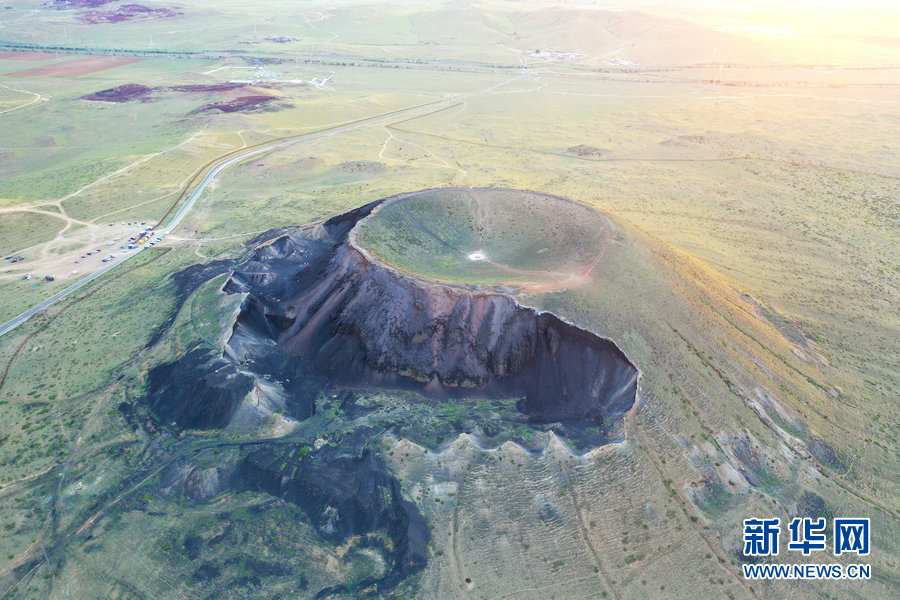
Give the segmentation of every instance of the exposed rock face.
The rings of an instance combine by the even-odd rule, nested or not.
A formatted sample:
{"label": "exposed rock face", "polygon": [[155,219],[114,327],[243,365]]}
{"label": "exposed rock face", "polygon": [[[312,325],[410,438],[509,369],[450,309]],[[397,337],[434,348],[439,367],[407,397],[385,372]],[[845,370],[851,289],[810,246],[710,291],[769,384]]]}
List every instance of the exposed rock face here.
{"label": "exposed rock face", "polygon": [[[239,371],[235,365],[226,359],[210,357],[203,350],[195,349],[188,353],[182,360],[162,365],[153,370],[151,381],[158,393],[152,394],[149,399],[151,408],[157,413],[164,424],[174,424],[180,428],[205,429],[219,429],[228,426],[238,406],[253,387],[253,377]],[[191,401],[173,402],[170,395],[173,391],[170,386],[179,388],[178,396]],[[205,365],[201,372],[196,369],[197,363]]]}
{"label": "exposed rock face", "polygon": [[[223,286],[240,303],[229,338],[220,352],[195,347],[178,361],[158,366],[149,373],[147,403],[166,426],[182,429],[232,429],[252,431],[274,421],[275,412],[298,422],[316,415],[316,397],[328,386],[412,389],[429,396],[518,398],[517,408],[534,423],[553,424],[556,431],[593,430],[593,446],[615,439],[624,413],[635,403],[637,371],[615,344],[551,315],[518,305],[514,299],[501,294],[449,286],[404,275],[370,258],[353,243],[352,228],[378,205],[374,203],[331,219],[316,229],[280,230],[258,244]],[[331,445],[315,444],[315,451],[297,440],[259,440],[212,467],[179,462],[162,477],[164,490],[203,503],[226,489],[268,492],[302,508],[325,540],[340,544],[351,538],[379,550],[390,568],[382,577],[360,583],[352,590],[329,587],[318,594],[354,593],[373,586],[381,593],[426,566],[429,526],[413,504],[403,498],[399,484],[369,447],[370,437],[381,434],[362,427]]]}
{"label": "exposed rock face", "polygon": [[[343,243],[337,249],[323,277],[310,287],[274,302],[255,296],[252,285],[240,286],[253,295],[252,310],[261,312],[280,348],[306,360],[310,373],[355,382],[367,381],[377,384],[404,385],[404,378],[427,384],[430,392],[462,387],[486,394],[525,396],[519,409],[540,421],[555,421],[588,416],[595,420],[627,410],[633,402],[637,373],[614,344],[563,322],[551,314],[540,314],[517,305],[513,299],[498,294],[477,292],[405,279],[380,265],[370,263],[353,248]],[[232,288],[238,287],[239,273],[232,281]]]}
{"label": "exposed rock face", "polygon": [[600,425],[620,418],[635,402],[637,371],[613,342],[566,323],[555,316],[518,305],[512,297],[415,279],[370,260],[351,241],[350,229],[376,206],[377,202],[328,221],[316,232],[293,230],[259,246],[225,285],[225,292],[247,294],[222,357],[206,359],[191,353],[178,365],[164,365],[151,372],[152,405],[164,419],[186,428],[224,428],[256,380],[278,381],[284,390],[284,403],[294,418],[306,418],[315,412],[314,393],[317,382],[412,388],[431,395],[520,397],[518,409],[539,424],[580,420]]}

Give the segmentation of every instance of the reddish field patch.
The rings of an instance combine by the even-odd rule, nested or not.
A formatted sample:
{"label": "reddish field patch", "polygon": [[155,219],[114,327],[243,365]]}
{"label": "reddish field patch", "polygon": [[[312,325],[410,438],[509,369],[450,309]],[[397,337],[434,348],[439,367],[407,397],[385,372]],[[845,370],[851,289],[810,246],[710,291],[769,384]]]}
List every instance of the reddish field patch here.
{"label": "reddish field patch", "polygon": [[139,58],[128,58],[101,56],[94,56],[74,59],[8,74],[14,76],[77,76],[105,70],[137,62]]}
{"label": "reddish field patch", "polygon": [[264,95],[254,95],[252,96],[244,96],[236,98],[232,100],[211,104],[201,108],[196,112],[217,110],[228,113],[253,110],[265,107],[269,104],[277,99],[276,97]]}
{"label": "reddish field patch", "polygon": [[55,0],[55,8],[58,10],[65,10],[83,8],[96,8],[116,1],[118,0]]}
{"label": "reddish field patch", "polygon": [[89,24],[114,23],[127,21],[168,18],[172,17],[181,16],[183,13],[167,8],[152,8],[137,4],[128,4],[118,7],[115,11],[101,10],[84,12],[77,17],[79,21]]}
{"label": "reddish field patch", "polygon": [[154,92],[205,93],[214,92],[214,93],[231,91],[243,88],[249,84],[224,82],[213,84],[194,84],[155,88],[133,83],[124,84],[116,87],[102,90],[80,97],[90,101],[117,102],[127,102],[133,100],[150,101],[149,95]]}
{"label": "reddish field patch", "polygon": [[0,60],[38,61],[43,61],[60,57],[59,55],[39,53],[23,52],[0,52]]}
{"label": "reddish field patch", "polygon": [[123,85],[82,96],[82,99],[93,101],[114,102],[125,102],[139,98],[143,98],[153,91],[153,88],[138,84],[125,84]]}

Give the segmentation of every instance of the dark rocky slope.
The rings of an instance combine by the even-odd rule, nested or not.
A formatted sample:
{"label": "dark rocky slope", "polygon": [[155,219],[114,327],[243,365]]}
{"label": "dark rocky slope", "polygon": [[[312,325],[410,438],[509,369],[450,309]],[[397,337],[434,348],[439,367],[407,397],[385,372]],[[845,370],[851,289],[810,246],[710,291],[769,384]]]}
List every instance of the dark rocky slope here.
{"label": "dark rocky slope", "polygon": [[[306,512],[323,537],[335,543],[342,543],[351,537],[360,536],[359,546],[373,546],[382,551],[392,570],[379,581],[362,582],[361,587],[376,584],[383,589],[392,587],[408,574],[421,570],[427,564],[427,545],[430,540],[429,525],[413,504],[403,499],[399,481],[385,472],[382,463],[368,451],[356,456],[342,455],[339,449],[326,447],[297,463],[281,448],[266,446],[248,455],[241,464],[239,472],[240,485],[246,489],[266,492],[298,505]],[[391,541],[388,545],[381,536],[367,534],[383,531]]]}
{"label": "dark rocky slope", "polygon": [[[519,305],[509,296],[408,277],[372,259],[353,243],[352,228],[379,204],[373,203],[332,219],[317,228],[277,231],[256,246],[223,286],[224,293],[241,296],[226,346],[215,351],[198,345],[179,360],[156,367],[149,374],[146,402],[166,427],[178,429],[228,429],[250,433],[265,426],[276,411],[297,422],[315,416],[317,399],[324,389],[339,387],[416,390],[422,399],[517,398],[516,408],[532,423],[565,435],[592,428],[592,447],[622,437],[622,415],[634,404],[638,372],[614,343],[557,318]],[[211,470],[183,464],[166,477],[165,488],[202,503],[226,489],[263,491],[302,507],[325,540],[338,544],[352,536],[379,548],[391,570],[378,581],[365,582],[383,591],[426,566],[428,527],[415,506],[402,498],[399,484],[371,449],[369,438],[380,433],[362,428],[335,445],[310,450],[303,441],[281,442],[260,440],[234,460]],[[322,593],[354,593],[336,588]]]}
{"label": "dark rocky slope", "polygon": [[[520,306],[508,296],[419,280],[399,273],[366,257],[351,241],[350,229],[375,208],[372,204],[328,221],[316,233],[296,229],[259,246],[225,284],[225,292],[247,294],[222,356],[200,357],[197,350],[177,364],[163,365],[151,373],[151,402],[163,419],[184,428],[225,427],[256,380],[276,381],[285,393],[275,404],[285,404],[292,417],[303,419],[315,412],[314,396],[323,383],[414,388],[430,395],[520,397],[519,410],[536,423],[584,421],[599,425],[620,419],[635,400],[637,371],[614,343],[563,321],[553,315]],[[187,386],[182,383],[190,371],[193,375]]]}
{"label": "dark rocky slope", "polygon": [[348,437],[338,445],[326,445],[317,450],[300,443],[264,442],[249,444],[243,449],[226,449],[214,463],[195,464],[191,461],[175,461],[163,472],[160,479],[160,491],[167,496],[182,496],[194,502],[208,502],[226,490],[262,492],[296,505],[306,513],[310,523],[326,542],[336,545],[346,544],[354,549],[373,548],[380,552],[388,568],[379,576],[372,576],[347,584],[326,587],[315,594],[316,598],[349,595],[353,597],[377,595],[394,588],[400,581],[424,568],[427,563],[430,532],[427,521],[412,503],[402,497],[400,482],[388,472],[383,461],[365,446],[365,435]]}

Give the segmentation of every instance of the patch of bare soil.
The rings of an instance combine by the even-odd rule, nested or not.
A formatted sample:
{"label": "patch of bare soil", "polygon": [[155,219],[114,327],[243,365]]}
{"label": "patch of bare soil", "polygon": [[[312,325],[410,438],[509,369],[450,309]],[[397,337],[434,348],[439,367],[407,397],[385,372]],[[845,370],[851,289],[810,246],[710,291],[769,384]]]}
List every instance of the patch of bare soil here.
{"label": "patch of bare soil", "polygon": [[45,148],[50,147],[55,147],[57,144],[55,139],[51,136],[40,136],[32,139],[32,144],[37,147]]}
{"label": "patch of bare soil", "polygon": [[140,98],[144,100],[149,100],[148,96],[154,89],[140,84],[125,84],[123,85],[82,96],[82,99],[92,101],[114,102],[119,103],[128,101]]}
{"label": "patch of bare soil", "polygon": [[99,10],[84,12],[77,17],[82,23],[91,24],[114,23],[138,20],[143,20],[169,18],[181,16],[184,14],[178,11],[167,8],[152,8],[138,4],[129,4],[121,6],[113,11]]}
{"label": "patch of bare soil", "polygon": [[340,168],[346,172],[353,173],[368,173],[379,174],[386,171],[386,167],[384,163],[373,161],[351,161],[340,164]]}
{"label": "patch of bare soil", "polygon": [[218,111],[226,113],[243,112],[248,112],[265,108],[268,108],[271,103],[278,98],[266,95],[251,95],[238,97],[231,100],[219,102],[207,105],[193,112],[199,112]]}
{"label": "patch of bare soil", "polygon": [[661,145],[671,147],[687,147],[699,144],[704,145],[710,143],[710,140],[706,137],[699,135],[683,135],[660,142]]}
{"label": "patch of bare soil", "polygon": [[39,62],[59,57],[57,55],[40,53],[26,52],[0,52],[0,60],[9,60],[32,61]]}
{"label": "patch of bare soil", "polygon": [[125,65],[139,61],[141,59],[106,56],[91,56],[68,60],[8,74],[12,76],[76,76],[93,73]]}
{"label": "patch of bare soil", "polygon": [[567,148],[568,153],[583,157],[598,157],[603,154],[603,150],[589,145],[582,144]]}

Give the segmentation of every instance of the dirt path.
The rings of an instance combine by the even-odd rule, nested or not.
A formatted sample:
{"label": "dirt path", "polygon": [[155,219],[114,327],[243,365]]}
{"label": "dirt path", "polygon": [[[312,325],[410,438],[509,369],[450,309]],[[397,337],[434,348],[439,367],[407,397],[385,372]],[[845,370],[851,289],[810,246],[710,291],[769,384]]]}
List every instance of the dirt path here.
{"label": "dirt path", "polygon": [[[8,208],[0,208],[0,213],[10,213],[27,212],[48,215],[66,221],[66,227],[60,233],[66,230],[73,224],[77,224],[92,227],[93,223],[68,216],[64,211],[60,213],[28,207],[12,207]],[[47,203],[43,203],[40,205],[56,205],[55,201]]]}
{"label": "dirt path", "polygon": [[35,103],[42,99],[41,95],[35,92],[13,88],[2,84],[0,84],[0,87],[16,92],[33,95],[35,97],[33,99],[23,104],[6,110],[0,111],[0,115],[7,114],[16,110],[22,109]]}
{"label": "dirt path", "polygon": [[0,485],[0,498],[9,490],[17,486],[35,479],[49,472],[55,468],[55,467],[49,467],[44,470],[22,478]]}
{"label": "dirt path", "polygon": [[603,580],[605,587],[609,589],[614,599],[618,600],[620,597],[608,574],[601,560],[600,554],[590,539],[589,531],[584,514],[581,509],[579,498],[571,481],[572,475],[567,465],[559,471],[569,495],[572,501],[574,510],[576,514],[578,526],[587,550],[592,557],[598,576]]}
{"label": "dirt path", "polygon": [[465,570],[461,552],[459,546],[457,532],[459,520],[459,507],[461,503],[462,491],[464,480],[460,481],[457,491],[457,500],[453,510],[450,526],[450,567],[455,579],[458,580],[460,588],[464,593],[466,598],[471,598],[469,584],[466,580],[468,576]]}
{"label": "dirt path", "polygon": [[64,196],[52,202],[54,204],[63,202],[80,194],[94,186],[131,169],[158,156],[172,151],[192,141],[198,136],[202,134],[206,130],[200,130],[179,143],[169,148],[144,156],[125,166],[113,172],[103,176]]}
{"label": "dirt path", "polygon": [[[681,502],[677,503],[681,511],[684,523],[697,534],[712,555],[716,557],[716,564],[724,574],[724,578],[735,583],[754,599],[759,597],[747,581],[742,578],[739,570],[729,568],[731,557],[722,549],[711,533],[704,531],[702,523],[691,518],[696,516],[689,511],[689,503],[685,498],[680,497]],[[638,421],[639,406],[637,405],[626,414],[627,430],[635,436],[635,441],[639,446],[648,449],[642,454],[648,458],[660,481],[666,481],[669,475],[659,457],[663,453],[656,441],[649,436]]]}
{"label": "dirt path", "polygon": [[[17,567],[23,564],[40,548],[49,564],[42,540],[51,527],[56,528],[57,506],[68,468],[84,440],[80,434],[70,445],[69,457],[62,463],[62,472],[57,483],[57,491],[52,500],[50,517],[46,522],[32,544],[0,570],[0,578],[7,576]],[[64,307],[33,332],[24,338],[6,364],[0,382],[0,390],[5,382],[11,365],[21,351],[33,337],[42,331],[70,308],[93,295],[109,284],[134,270],[150,264],[168,253],[172,249],[166,248],[148,261],[134,266],[101,283],[86,294]],[[101,395],[94,404],[82,427],[82,431],[88,428],[97,415],[99,409],[105,399]],[[108,508],[119,501],[126,494],[124,493],[104,507],[104,511],[96,514],[85,522],[75,535],[91,525]],[[43,563],[39,563],[35,567],[26,572],[10,589],[30,575]],[[53,469],[11,483],[15,484],[40,477]],[[69,434],[64,430],[66,437],[71,440]],[[148,478],[156,474],[155,470]],[[10,484],[0,490],[5,490]]]}

